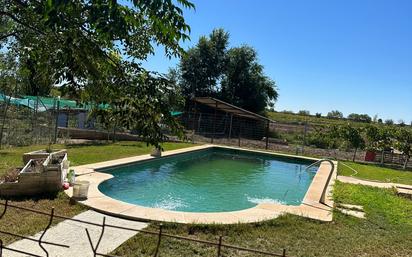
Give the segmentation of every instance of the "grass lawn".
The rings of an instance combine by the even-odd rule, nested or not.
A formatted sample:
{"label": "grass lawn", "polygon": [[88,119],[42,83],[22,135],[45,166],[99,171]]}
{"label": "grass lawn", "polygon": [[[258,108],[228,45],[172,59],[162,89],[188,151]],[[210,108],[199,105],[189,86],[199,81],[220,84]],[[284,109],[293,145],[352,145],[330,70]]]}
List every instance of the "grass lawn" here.
{"label": "grass lawn", "polygon": [[[221,234],[225,243],[280,253],[285,247],[289,256],[406,256],[412,256],[412,201],[398,196],[390,189],[381,189],[357,185],[353,185],[336,182],[334,190],[334,202],[363,205],[366,213],[367,220],[350,217],[335,211],[333,222],[327,223],[316,221],[293,215],[286,215],[273,220],[252,224],[224,225],[185,225],[168,223],[164,224],[164,232],[174,234],[216,241]],[[58,145],[53,148],[67,148],[72,165],[79,165],[147,153],[151,152],[151,147],[147,147],[144,143],[134,142],[123,142],[114,144],[90,145]],[[24,235],[31,235],[45,228],[48,221],[47,217],[23,211],[18,211],[10,208],[6,215],[0,221],[0,229],[10,231]],[[78,204],[71,205],[67,196],[61,192],[57,196],[41,197],[34,199],[13,200],[12,204],[48,211],[54,206],[58,215],[73,216],[86,209]],[[180,241],[174,239],[162,238],[160,256],[200,256],[204,257],[216,256],[216,248],[197,243]],[[411,172],[406,172],[370,165],[356,164],[349,162],[344,162],[359,171],[358,177],[378,180],[412,184]],[[157,241],[156,235],[137,234],[117,249],[112,254],[123,256],[153,256]],[[0,174],[8,168],[21,165],[21,155],[25,152],[44,148],[46,146],[34,146],[13,148],[0,151]],[[223,256],[255,256],[257,255],[223,249]],[[185,144],[167,143],[163,147],[168,150],[192,146],[192,144]],[[352,175],[352,171],[340,165],[339,173],[343,175]],[[18,239],[0,234],[4,242],[8,244]],[[157,223],[152,223],[148,229],[158,229]]]}
{"label": "grass lawn", "polygon": [[[53,146],[54,149],[61,148],[66,148],[72,165],[78,165],[108,160],[137,155],[150,153],[152,148],[141,142],[120,142],[115,144],[69,145],[57,145]],[[48,218],[42,215],[32,213],[11,208],[9,208],[6,214],[0,221],[0,229],[10,231],[23,235],[32,235],[44,229],[48,222]],[[87,209],[77,204],[73,205],[69,203],[69,198],[62,192],[54,196],[49,196],[26,199],[15,199],[9,203],[16,205],[36,209],[49,212],[55,206],[55,213],[58,214],[71,217]],[[39,145],[38,146],[18,147],[0,150],[0,176],[9,168],[22,165],[22,154],[26,152],[43,149],[46,147]],[[170,150],[192,146],[194,144],[178,143],[165,143],[163,146],[165,150]],[[17,238],[0,234],[0,237],[6,245],[19,239]],[[0,206],[0,214],[4,208]]]}
{"label": "grass lawn", "polygon": [[[292,215],[286,215],[276,219],[260,223],[252,224],[224,225],[194,225],[164,224],[164,232],[173,234],[217,241],[219,235],[223,235],[225,243],[237,245],[280,253],[283,248],[287,248],[287,254],[291,256],[381,256],[412,256],[412,201],[398,196],[392,190],[373,188],[364,186],[345,184],[337,182],[334,191],[334,197],[336,202],[364,205],[367,219],[365,220],[347,216],[338,212],[334,212],[334,222],[324,223]],[[160,256],[201,256],[205,257],[216,256],[216,248],[211,247],[196,243],[178,241],[174,239],[162,238]],[[123,256],[152,256],[157,242],[156,236],[151,235],[137,234],[112,253]],[[223,256],[257,256],[242,252],[223,250]],[[152,224],[148,229],[157,229],[156,225]]]}
{"label": "grass lawn", "polygon": [[379,165],[367,164],[362,164],[351,162],[342,162],[345,164],[355,169],[358,173],[354,175],[354,171],[347,167],[343,165],[338,165],[338,169],[339,175],[350,176],[352,175],[357,178],[371,180],[383,182],[389,182],[405,184],[412,185],[412,171],[397,170],[378,166]]}
{"label": "grass lawn", "polygon": [[[73,166],[104,161],[150,153],[152,149],[152,147],[146,145],[146,143],[140,142],[121,142],[117,143],[83,144],[59,145],[53,145],[51,149],[62,149],[64,148],[68,150],[68,156],[72,166]],[[44,149],[48,146],[42,145],[35,145],[37,146],[16,147],[0,150],[0,177],[7,169],[24,165],[22,164],[22,157],[23,153]],[[163,144],[164,150],[173,150],[175,149],[193,146],[193,144],[187,143],[170,143],[168,142]]]}

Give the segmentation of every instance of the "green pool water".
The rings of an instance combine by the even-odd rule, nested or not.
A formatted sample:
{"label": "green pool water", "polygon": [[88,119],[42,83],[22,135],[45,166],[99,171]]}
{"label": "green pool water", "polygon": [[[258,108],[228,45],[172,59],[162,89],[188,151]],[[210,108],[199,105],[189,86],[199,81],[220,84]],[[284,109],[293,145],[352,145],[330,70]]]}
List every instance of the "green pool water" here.
{"label": "green pool water", "polygon": [[213,148],[205,150],[187,153],[169,157],[164,157],[134,164],[104,170],[104,172],[112,174],[113,178],[104,182],[99,185],[99,190],[108,196],[122,201],[143,206],[190,212],[216,212],[240,210],[250,208],[264,202],[273,202],[291,205],[299,205],[302,201],[313,178],[318,168],[314,167],[306,171],[305,168],[312,162],[307,160],[286,158],[267,154],[263,154],[237,150],[231,150],[220,148]]}

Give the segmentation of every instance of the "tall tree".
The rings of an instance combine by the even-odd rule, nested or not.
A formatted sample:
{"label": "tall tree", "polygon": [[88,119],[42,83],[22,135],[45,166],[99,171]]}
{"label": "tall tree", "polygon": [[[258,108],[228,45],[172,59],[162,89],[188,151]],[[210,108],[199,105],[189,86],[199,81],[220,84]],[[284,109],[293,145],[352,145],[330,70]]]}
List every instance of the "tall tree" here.
{"label": "tall tree", "polygon": [[179,68],[181,74],[182,84],[181,82],[183,94],[189,98],[196,96],[216,96],[218,89],[218,82],[222,75],[222,72],[225,67],[227,47],[228,46],[229,34],[222,29],[215,29],[208,37],[202,36],[196,46],[192,48],[190,48],[180,61]]}
{"label": "tall tree", "polygon": [[227,55],[227,63],[222,82],[221,93],[221,97],[225,100],[233,104],[254,112],[262,112],[271,102],[276,100],[278,95],[275,89],[275,82],[263,74],[263,66],[258,63],[256,50],[248,46],[243,46],[230,49]]}
{"label": "tall tree", "polygon": [[182,57],[178,69],[181,77],[180,84],[182,88],[182,92],[186,97],[186,99],[190,99],[196,96],[209,96],[221,99],[238,106],[254,112],[263,112],[265,108],[276,100],[278,95],[276,89],[275,83],[263,73],[263,66],[259,64],[256,51],[252,48],[247,46],[228,48],[229,34],[221,29],[216,29],[207,37],[201,37],[195,47],[189,49],[186,55]]}

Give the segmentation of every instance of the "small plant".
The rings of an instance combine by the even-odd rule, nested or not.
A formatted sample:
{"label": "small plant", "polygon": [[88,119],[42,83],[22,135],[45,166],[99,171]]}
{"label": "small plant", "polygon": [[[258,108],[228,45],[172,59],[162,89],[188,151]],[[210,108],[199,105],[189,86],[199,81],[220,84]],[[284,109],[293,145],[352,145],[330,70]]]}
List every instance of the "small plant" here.
{"label": "small plant", "polygon": [[52,153],[53,152],[52,147],[50,142],[49,142],[47,147],[46,150],[47,153]]}

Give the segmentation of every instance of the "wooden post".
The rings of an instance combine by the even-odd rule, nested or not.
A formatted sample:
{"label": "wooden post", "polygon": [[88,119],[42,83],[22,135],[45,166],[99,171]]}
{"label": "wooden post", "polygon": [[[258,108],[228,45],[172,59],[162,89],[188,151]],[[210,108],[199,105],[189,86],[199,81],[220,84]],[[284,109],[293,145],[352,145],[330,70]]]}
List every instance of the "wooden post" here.
{"label": "wooden post", "polygon": [[158,240],[156,248],[155,255],[153,256],[157,257],[158,255],[161,242],[162,230],[163,225],[161,224],[160,223],[158,238]]}
{"label": "wooden post", "polygon": [[239,128],[238,141],[238,145],[240,148],[241,144],[241,124],[239,124]]}
{"label": "wooden post", "polygon": [[196,123],[195,125],[196,121],[197,107],[197,102],[195,102],[194,107],[193,121],[192,124],[194,132],[196,128]]}
{"label": "wooden post", "polygon": [[266,151],[268,149],[269,139],[269,126],[270,124],[268,119],[266,129],[266,143],[265,147]]}
{"label": "wooden post", "polygon": [[304,131],[303,140],[302,151],[302,155],[304,152],[304,148],[306,144],[307,127],[307,121],[305,121]]}
{"label": "wooden post", "polygon": [[211,139],[211,143],[215,142],[214,141],[216,130],[216,122],[217,108],[218,104],[216,100],[215,105],[214,117],[213,122],[213,134]]}
{"label": "wooden post", "polygon": [[[196,143],[195,142],[195,135],[197,130],[198,124],[198,120],[196,119],[197,111],[197,104],[195,101],[194,108],[194,112],[192,122],[192,136],[191,141],[192,139],[192,144]],[[189,118],[190,116],[190,111],[188,116]],[[189,122],[188,123],[189,125]]]}
{"label": "wooden post", "polygon": [[229,137],[229,141],[231,139],[232,127],[233,118],[233,114],[231,114],[230,121]]}
{"label": "wooden post", "polygon": [[197,130],[199,134],[200,131],[200,127],[201,121],[202,113],[200,113],[199,116],[197,124]]}
{"label": "wooden post", "polygon": [[60,97],[58,97],[57,102],[57,107],[55,111],[56,112],[55,123],[54,140],[54,144],[58,143],[57,142],[58,128],[58,118],[59,114],[60,102]]}
{"label": "wooden post", "polygon": [[222,236],[220,236],[219,239],[218,245],[218,249],[217,256],[220,257],[221,257],[221,252],[222,240]]}

